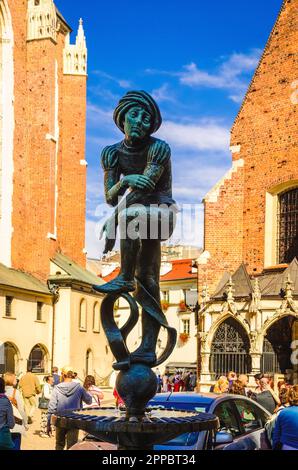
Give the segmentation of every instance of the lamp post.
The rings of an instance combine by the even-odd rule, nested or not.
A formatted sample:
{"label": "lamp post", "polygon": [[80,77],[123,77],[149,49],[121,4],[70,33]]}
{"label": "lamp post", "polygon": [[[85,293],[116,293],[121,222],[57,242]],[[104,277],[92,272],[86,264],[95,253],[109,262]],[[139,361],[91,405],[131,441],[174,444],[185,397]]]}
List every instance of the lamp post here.
{"label": "lamp post", "polygon": [[202,356],[201,349],[202,351],[201,330],[201,326],[200,309],[201,309],[200,302],[200,288],[199,284],[200,280],[199,276],[200,272],[200,266],[207,265],[211,257],[209,251],[204,251],[199,257],[196,262],[197,273],[198,299],[196,305],[195,310],[197,329],[197,391],[200,391],[200,387],[202,367]]}
{"label": "lamp post", "polygon": [[[195,325],[197,329],[197,369],[197,383],[199,383],[201,372],[201,340],[199,332],[199,315],[200,307],[198,299],[198,289],[194,289],[186,292],[186,304],[190,311],[191,310],[195,315]],[[197,267],[196,263],[193,267]]]}

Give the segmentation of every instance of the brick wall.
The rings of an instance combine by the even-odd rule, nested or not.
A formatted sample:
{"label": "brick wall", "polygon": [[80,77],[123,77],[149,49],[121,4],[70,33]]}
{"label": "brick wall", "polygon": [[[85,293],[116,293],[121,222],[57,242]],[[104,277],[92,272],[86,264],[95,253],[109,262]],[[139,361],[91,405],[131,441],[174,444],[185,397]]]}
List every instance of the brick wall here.
{"label": "brick wall", "polygon": [[22,224],[26,219],[25,203],[26,169],[27,147],[27,120],[26,116],[27,110],[27,61],[26,38],[27,31],[26,16],[27,1],[23,0],[7,0],[11,13],[14,36],[14,68],[15,72],[14,77],[14,116],[15,120],[14,143],[14,176],[12,226],[15,228],[12,236],[12,265],[21,266],[22,250],[26,230],[22,230]]}
{"label": "brick wall", "polygon": [[86,165],[83,163],[85,159],[86,95],[86,77],[80,76],[64,76],[63,83],[63,131],[61,144],[62,154],[61,171],[59,185],[59,193],[60,193],[58,218],[59,222],[59,246],[62,252],[69,256],[75,261],[83,265],[86,263],[86,256],[83,252],[85,245],[85,220],[86,202],[85,198],[86,190]]}
{"label": "brick wall", "polygon": [[225,271],[233,272],[241,263],[242,257],[243,227],[243,198],[244,168],[240,167],[222,182],[217,195],[212,196],[217,200],[213,202],[205,200],[204,235],[204,249],[211,254],[211,259],[207,266],[202,266],[199,270],[199,283],[201,288],[203,284],[208,284],[212,292]]}
{"label": "brick wall", "polygon": [[279,184],[298,179],[297,150],[298,136],[297,109],[297,94],[295,94],[295,83],[298,79],[297,45],[298,41],[298,0],[285,0],[280,14],[272,32],[257,70],[232,129],[231,138],[231,146],[241,146],[240,152],[233,154],[233,161],[241,159],[245,162],[242,169],[237,171],[230,180],[226,180],[221,189],[217,203],[205,202],[205,249],[211,252],[212,260],[206,271],[213,287],[218,282],[223,271],[222,264],[226,265],[230,271],[234,271],[242,261],[246,262],[250,274],[262,272],[264,265],[265,224],[265,206],[266,192]]}

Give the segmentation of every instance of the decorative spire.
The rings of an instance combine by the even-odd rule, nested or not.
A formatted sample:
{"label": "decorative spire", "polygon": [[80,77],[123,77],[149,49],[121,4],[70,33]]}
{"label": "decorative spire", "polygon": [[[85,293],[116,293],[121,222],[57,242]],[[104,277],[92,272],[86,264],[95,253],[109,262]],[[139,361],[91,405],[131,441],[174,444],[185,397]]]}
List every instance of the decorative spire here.
{"label": "decorative spire", "polygon": [[86,39],[83,26],[83,20],[81,17],[79,21],[79,26],[76,38],[76,44],[78,47],[80,46],[86,49]]}
{"label": "decorative spire", "polygon": [[223,307],[223,312],[229,312],[234,315],[238,315],[238,312],[235,301],[234,296],[235,291],[232,277],[231,275],[225,292],[226,300],[226,301]]}
{"label": "decorative spire", "polygon": [[44,39],[51,39],[56,42],[57,36],[58,22],[56,10],[53,0],[28,0],[27,21],[27,40],[30,41]]}
{"label": "decorative spire", "polygon": [[258,278],[254,278],[254,283],[252,295],[252,299],[251,304],[249,309],[249,313],[254,314],[256,314],[259,310],[261,298],[261,292],[259,284]]}
{"label": "decorative spire", "polygon": [[202,305],[206,305],[210,300],[209,289],[207,284],[203,286],[202,291],[201,297],[202,303]]}
{"label": "decorative spire", "polygon": [[66,43],[64,51],[64,74],[69,75],[76,75],[87,76],[87,50],[86,39],[83,26],[83,21],[80,17],[78,30],[75,44],[70,44],[70,36],[68,35],[66,39]]}
{"label": "decorative spire", "polygon": [[233,301],[234,303],[234,293],[235,293],[233,280],[231,275],[228,283],[227,286],[226,295],[227,293],[227,301]]}
{"label": "decorative spire", "polygon": [[293,300],[293,283],[291,279],[290,274],[288,274],[287,281],[286,281],[285,298],[288,300]]}
{"label": "decorative spire", "polygon": [[293,285],[291,278],[289,273],[285,284],[285,289],[282,289],[282,295],[283,299],[282,304],[280,308],[281,313],[284,313],[288,310],[290,310],[294,312],[294,313],[298,313],[298,309],[294,300],[293,295],[294,290]]}

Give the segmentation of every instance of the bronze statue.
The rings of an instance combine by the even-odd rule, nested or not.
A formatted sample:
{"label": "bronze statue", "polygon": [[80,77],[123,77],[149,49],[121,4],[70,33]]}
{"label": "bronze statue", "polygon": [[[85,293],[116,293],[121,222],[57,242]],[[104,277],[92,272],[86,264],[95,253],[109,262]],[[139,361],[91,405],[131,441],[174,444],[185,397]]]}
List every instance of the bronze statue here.
{"label": "bronze statue", "polygon": [[[176,343],[176,331],[169,326],[161,307],[160,292],[161,242],[171,237],[175,226],[177,207],[172,197],[171,151],[167,143],[151,136],[161,127],[162,120],[159,108],[153,98],[144,91],[130,91],[121,99],[114,113],[114,120],[119,129],[126,135],[123,141],[105,148],[102,153],[102,162],[105,178],[105,195],[107,203],[115,207],[114,215],[104,224],[103,232],[106,236],[105,253],[111,251],[115,245],[117,225],[119,226],[121,255],[121,271],[117,278],[102,286],[93,286],[96,291],[107,295],[102,307],[103,324],[113,352],[117,360],[113,368],[124,371],[128,370],[132,364],[141,364],[151,367],[157,366],[169,357]],[[142,307],[142,342],[138,350],[130,354],[126,347],[127,326],[120,332],[112,318],[113,302],[121,296],[131,299],[130,292]],[[168,342],[164,352],[160,358],[156,358],[156,347],[159,331],[162,326],[168,330]],[[130,321],[130,330],[137,320],[135,310]]]}

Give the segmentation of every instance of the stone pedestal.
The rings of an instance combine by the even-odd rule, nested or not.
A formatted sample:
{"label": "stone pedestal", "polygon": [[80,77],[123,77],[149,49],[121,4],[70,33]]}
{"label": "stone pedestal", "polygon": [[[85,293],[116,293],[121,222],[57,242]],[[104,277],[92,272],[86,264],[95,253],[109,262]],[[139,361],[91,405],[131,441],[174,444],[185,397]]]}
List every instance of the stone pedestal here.
{"label": "stone pedestal", "polygon": [[252,375],[255,375],[260,373],[261,371],[261,362],[262,354],[260,353],[253,352],[252,354],[251,352],[252,366]]}

